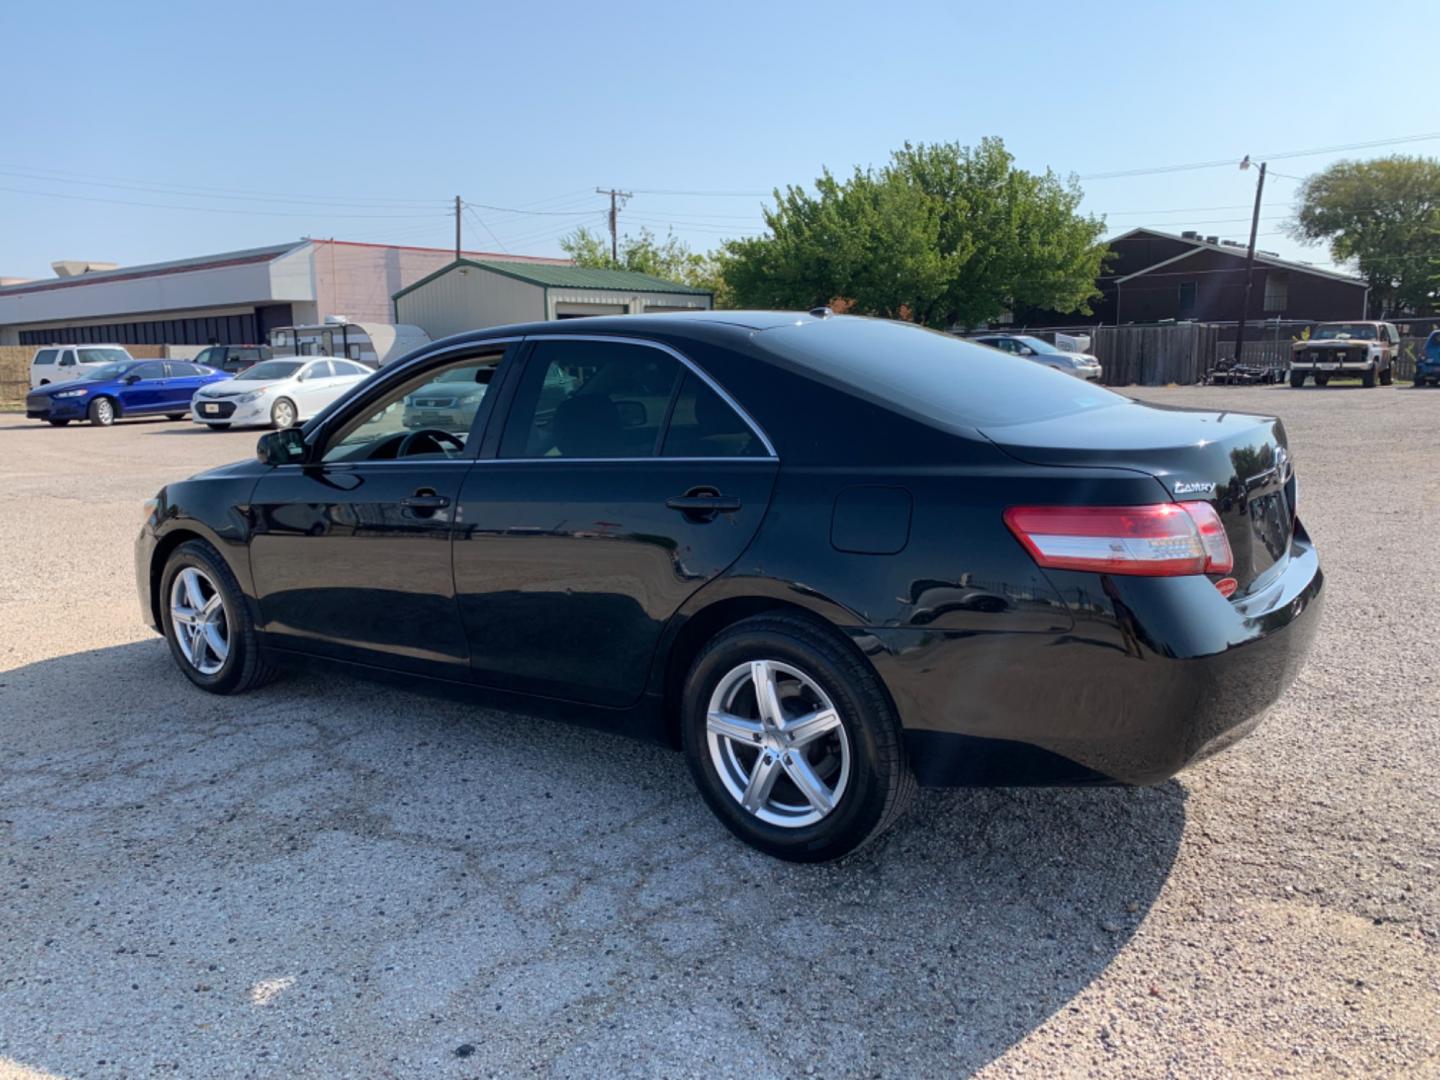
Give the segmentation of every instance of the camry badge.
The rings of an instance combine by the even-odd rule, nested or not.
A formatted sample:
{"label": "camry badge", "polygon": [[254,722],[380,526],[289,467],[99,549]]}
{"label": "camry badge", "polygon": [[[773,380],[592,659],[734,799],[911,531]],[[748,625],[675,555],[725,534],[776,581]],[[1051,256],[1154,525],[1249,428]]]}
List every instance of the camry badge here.
{"label": "camry badge", "polygon": [[1213,482],[1176,482],[1173,487],[1175,495],[1198,494],[1210,495],[1214,493],[1217,485]]}

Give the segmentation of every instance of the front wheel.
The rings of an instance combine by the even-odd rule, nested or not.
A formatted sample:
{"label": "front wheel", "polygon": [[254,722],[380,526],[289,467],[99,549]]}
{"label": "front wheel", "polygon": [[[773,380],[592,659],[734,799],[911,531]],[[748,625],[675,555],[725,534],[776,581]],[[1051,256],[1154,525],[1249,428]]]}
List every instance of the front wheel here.
{"label": "front wheel", "polygon": [[1300,388],[1304,385],[1306,377],[1304,373],[1296,372],[1291,372],[1289,376],[1289,383],[1292,388]]}
{"label": "front wheel", "polygon": [[88,417],[89,423],[95,426],[108,426],[112,425],[116,417],[114,402],[109,397],[100,397],[93,400],[88,409]]}
{"label": "front wheel", "polygon": [[1380,381],[1381,385],[1388,386],[1393,384],[1393,376],[1391,368],[1384,368],[1380,374]]}
{"label": "front wheel", "polygon": [[294,426],[298,415],[295,405],[288,398],[279,398],[272,407],[271,420],[274,427],[278,430],[284,430]]}
{"label": "front wheel", "polygon": [[52,419],[47,422],[52,426],[59,427],[63,427],[69,424],[70,420],[68,419]]}
{"label": "front wheel", "polygon": [[182,412],[183,413],[176,413],[166,414],[166,419],[172,421],[178,421],[183,420],[186,414]]}
{"label": "front wheel", "polygon": [[1364,372],[1362,376],[1362,385],[1366,388],[1372,388],[1376,386],[1377,380],[1377,370],[1373,367]]}
{"label": "front wheel", "polygon": [[219,423],[207,422],[206,425],[210,430],[217,431],[221,431],[228,430],[232,426],[228,423]]}
{"label": "front wheel", "polygon": [[872,668],[831,631],[807,619],[789,614],[749,618],[723,631],[699,654],[686,680],[682,719],[684,744],[689,767],[704,800],[733,834],[762,851],[787,860],[813,862],[841,857],[882,833],[898,818],[913,794],[916,782],[905,756],[898,717]]}
{"label": "front wheel", "polygon": [[1314,375],[1314,379],[1316,386],[1321,387],[1327,386],[1330,378],[1328,374],[1318,374]]}
{"label": "front wheel", "polygon": [[270,667],[261,655],[255,630],[239,584],[219,553],[208,542],[193,540],[179,545],[167,560],[161,579],[159,595],[163,630],[173,656],[183,672],[198,687],[216,694],[235,694],[258,686],[270,676]]}

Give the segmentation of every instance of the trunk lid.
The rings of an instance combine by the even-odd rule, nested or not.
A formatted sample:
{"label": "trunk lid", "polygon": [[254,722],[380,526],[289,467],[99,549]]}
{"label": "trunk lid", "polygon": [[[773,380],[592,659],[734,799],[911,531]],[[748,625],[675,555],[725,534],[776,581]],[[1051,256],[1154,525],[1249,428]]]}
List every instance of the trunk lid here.
{"label": "trunk lid", "polygon": [[982,428],[981,432],[1011,458],[1046,466],[1128,469],[1155,477],[1163,489],[1155,501],[1209,501],[1219,513],[1234,556],[1234,576],[1242,594],[1267,580],[1289,551],[1296,507],[1296,489],[1283,423],[1274,417],[1158,406],[1129,401],[1113,406],[1035,422]]}

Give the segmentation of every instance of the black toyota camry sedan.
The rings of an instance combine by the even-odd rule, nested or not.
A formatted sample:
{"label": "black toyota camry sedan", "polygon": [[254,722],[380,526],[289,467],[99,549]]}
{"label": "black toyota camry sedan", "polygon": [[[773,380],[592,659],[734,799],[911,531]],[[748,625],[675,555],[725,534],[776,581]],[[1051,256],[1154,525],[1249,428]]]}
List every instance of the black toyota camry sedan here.
{"label": "black toyota camry sedan", "polygon": [[[810,861],[840,856],[888,827],[920,785],[1155,783],[1241,737],[1288,686],[1314,635],[1323,580],[1315,551],[1297,516],[1297,485],[1282,423],[1270,417],[1152,407],[1015,357],[910,325],[819,312],[630,316],[499,328],[447,338],[385,367],[304,426],[262,437],[257,458],[169,485],[156,496],[135,549],[141,606],[192,683],[215,694],[248,691],[286,661],[326,662],[534,712],[548,712],[682,747],[702,796],[732,833],[775,856]],[[434,426],[417,426],[416,391],[465,397],[475,408],[432,407]]]}

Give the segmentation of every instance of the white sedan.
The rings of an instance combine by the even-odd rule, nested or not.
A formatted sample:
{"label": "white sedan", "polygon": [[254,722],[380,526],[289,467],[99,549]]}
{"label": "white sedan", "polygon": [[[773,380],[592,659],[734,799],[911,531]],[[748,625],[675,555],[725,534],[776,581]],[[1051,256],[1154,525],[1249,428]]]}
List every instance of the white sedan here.
{"label": "white sedan", "polygon": [[194,395],[191,405],[192,420],[215,429],[261,425],[284,429],[310,418],[372,374],[371,368],[347,359],[327,357],[286,357],[264,361],[240,372],[236,378],[204,387]]}

